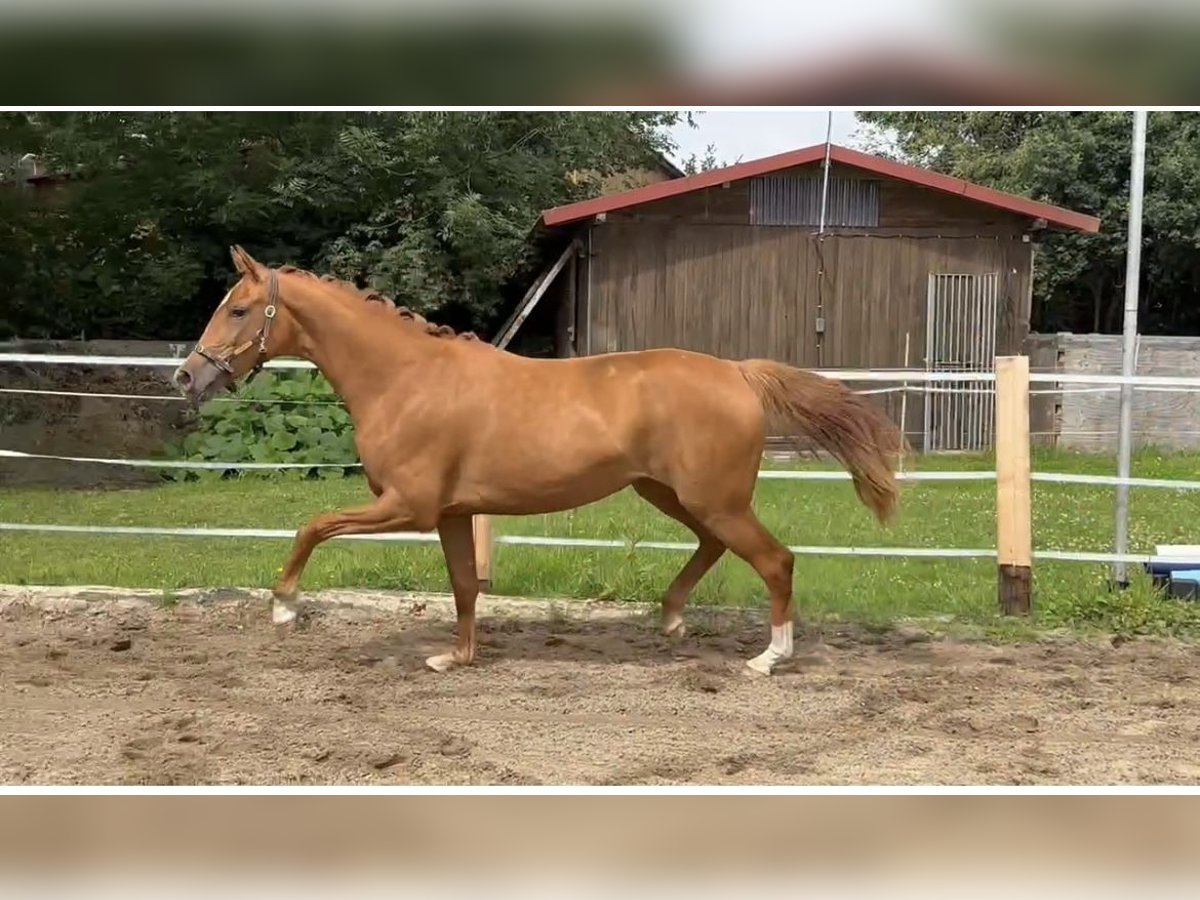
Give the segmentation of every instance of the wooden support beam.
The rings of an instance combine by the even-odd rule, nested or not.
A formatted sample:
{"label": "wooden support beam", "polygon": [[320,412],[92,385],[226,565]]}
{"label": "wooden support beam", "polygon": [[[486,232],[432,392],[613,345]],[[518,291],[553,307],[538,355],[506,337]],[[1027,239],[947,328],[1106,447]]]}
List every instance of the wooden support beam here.
{"label": "wooden support beam", "polygon": [[[558,275],[569,261],[573,262],[580,243],[575,239],[570,242],[559,257],[531,286],[513,314],[500,330],[493,344],[499,349],[506,347]],[[476,571],[481,591],[486,592],[491,589],[494,545],[491,519],[484,514],[473,517]]]}
{"label": "wooden support beam", "polygon": [[480,590],[485,593],[491,590],[494,546],[492,524],[489,516],[480,515],[473,517],[473,526],[476,573]]}
{"label": "wooden support beam", "polygon": [[1031,609],[1032,585],[1032,514],[1029,415],[1029,360],[1027,356],[996,357],[996,429],[998,597],[1001,615],[1027,615]]}
{"label": "wooden support beam", "polygon": [[531,286],[513,314],[500,330],[494,341],[496,347],[502,349],[507,346],[561,270],[576,252],[577,240],[572,240],[560,256]]}
{"label": "wooden support beam", "polygon": [[571,357],[578,356],[577,347],[577,314],[578,292],[578,251],[570,256],[570,263],[567,275],[566,295],[564,301],[567,325],[566,356]]}

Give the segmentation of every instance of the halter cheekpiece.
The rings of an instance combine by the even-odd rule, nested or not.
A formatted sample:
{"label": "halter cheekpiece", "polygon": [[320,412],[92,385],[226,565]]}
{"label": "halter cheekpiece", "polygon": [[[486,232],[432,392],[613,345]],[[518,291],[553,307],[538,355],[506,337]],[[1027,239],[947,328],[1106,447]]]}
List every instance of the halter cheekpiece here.
{"label": "halter cheekpiece", "polygon": [[247,374],[247,378],[251,378],[263,368],[267,342],[273,320],[276,316],[278,295],[278,278],[275,269],[268,269],[267,304],[264,310],[264,321],[255,336],[232,350],[225,357],[207,349],[198,342],[193,351],[207,360],[220,370],[232,377],[234,373],[231,363],[249,348],[257,341],[258,345],[258,357],[255,364]]}

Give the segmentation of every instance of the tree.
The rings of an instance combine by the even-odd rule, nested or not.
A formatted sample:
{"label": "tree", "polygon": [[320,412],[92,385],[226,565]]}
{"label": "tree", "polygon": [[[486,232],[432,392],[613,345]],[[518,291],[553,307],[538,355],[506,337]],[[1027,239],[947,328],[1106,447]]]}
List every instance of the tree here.
{"label": "tree", "polygon": [[713,170],[731,165],[731,163],[719,161],[716,152],[716,146],[710,143],[706,147],[705,154],[701,157],[694,153],[690,154],[683,162],[680,168],[688,176]]}
{"label": "tree", "polygon": [[[966,179],[1101,217],[1100,235],[1054,232],[1046,234],[1037,248],[1033,327],[1039,331],[1119,332],[1123,303],[1132,125],[1131,114],[1112,112],[1008,112],[976,111],[947,113],[878,112],[858,114],[861,121],[892,132],[901,159]],[[1200,288],[1200,146],[1200,114],[1156,111],[1149,118],[1143,236],[1140,330],[1145,333],[1200,334],[1200,306],[1193,300]]]}
{"label": "tree", "polygon": [[502,315],[507,289],[537,265],[531,231],[541,209],[590,196],[612,173],[648,165],[671,147],[664,127],[678,120],[675,113],[607,112],[421,113],[38,113],[0,113],[0,161],[33,152],[70,181],[53,202],[40,201],[35,190],[0,190],[0,271],[8,296],[0,321],[0,336],[175,338],[196,333],[230,280],[227,246],[240,242],[262,259],[333,272],[394,296],[396,301],[460,327],[486,328]]}

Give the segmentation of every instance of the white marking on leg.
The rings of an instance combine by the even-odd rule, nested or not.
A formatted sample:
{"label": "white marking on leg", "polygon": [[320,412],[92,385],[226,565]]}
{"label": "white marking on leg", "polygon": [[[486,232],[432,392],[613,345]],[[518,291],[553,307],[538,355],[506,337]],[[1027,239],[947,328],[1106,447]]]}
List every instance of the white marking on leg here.
{"label": "white marking on leg", "polygon": [[289,604],[275,597],[273,604],[272,611],[272,620],[274,624],[281,625],[289,624],[295,620],[297,616],[297,612],[295,608]]}
{"label": "white marking on leg", "polygon": [[753,670],[765,675],[770,675],[774,666],[778,663],[792,657],[794,648],[793,635],[793,621],[788,621],[782,626],[772,626],[772,636],[771,643],[765,651],[747,662],[747,666]]}
{"label": "white marking on leg", "polygon": [[433,656],[426,659],[426,665],[435,672],[443,673],[454,666],[455,662],[453,653],[447,653]]}

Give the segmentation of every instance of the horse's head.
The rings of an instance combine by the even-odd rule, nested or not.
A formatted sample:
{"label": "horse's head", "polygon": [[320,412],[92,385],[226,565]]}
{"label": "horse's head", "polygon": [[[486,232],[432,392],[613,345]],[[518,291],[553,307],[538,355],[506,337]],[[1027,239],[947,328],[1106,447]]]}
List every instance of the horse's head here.
{"label": "horse's head", "polygon": [[272,339],[278,300],[278,273],[255,260],[239,246],[233,246],[231,251],[234,264],[241,277],[216,308],[194,349],[175,373],[174,381],[189,400],[197,404],[223,388],[231,389],[237,381],[256,372],[271,355],[271,345],[279,338]]}

